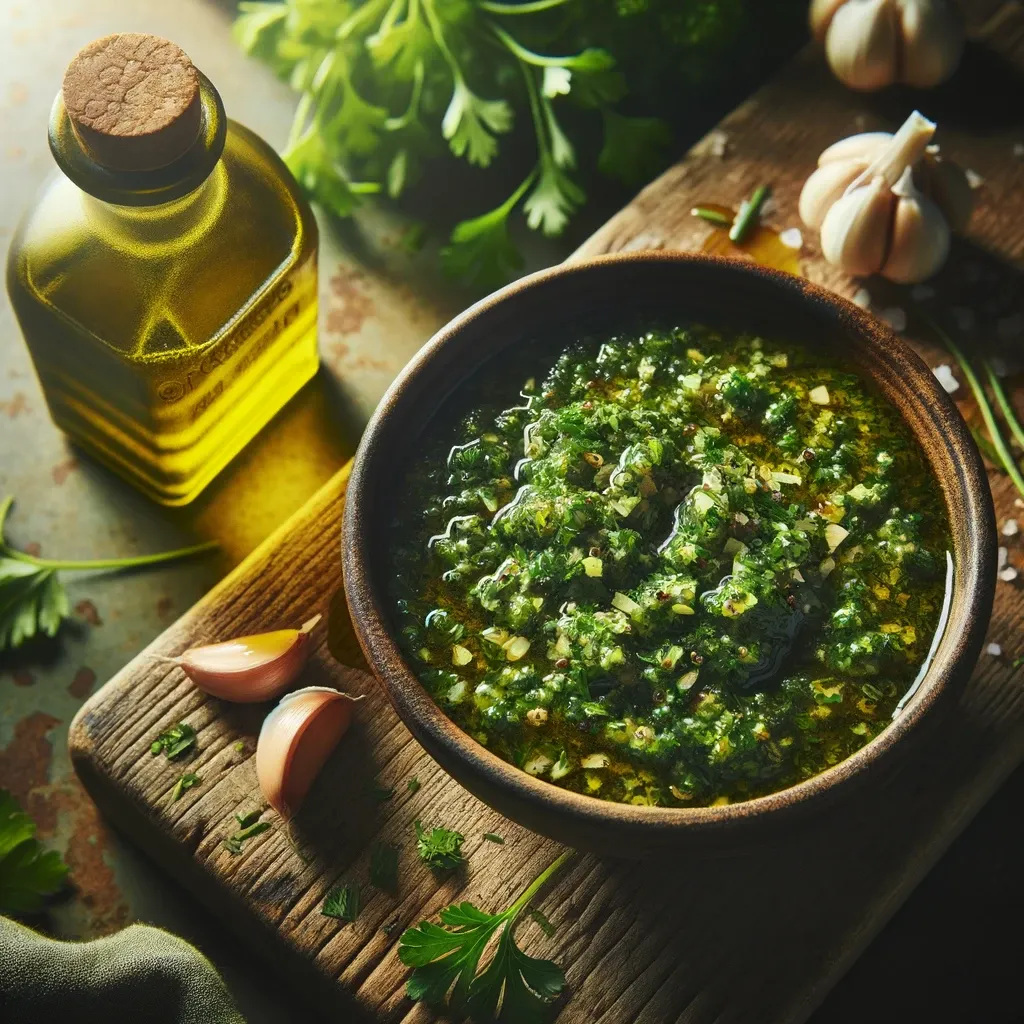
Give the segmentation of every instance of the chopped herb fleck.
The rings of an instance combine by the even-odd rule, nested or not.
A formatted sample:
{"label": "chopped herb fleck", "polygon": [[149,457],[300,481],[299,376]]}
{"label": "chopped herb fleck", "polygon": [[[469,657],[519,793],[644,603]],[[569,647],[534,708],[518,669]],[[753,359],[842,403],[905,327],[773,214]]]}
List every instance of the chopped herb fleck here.
{"label": "chopped herb fleck", "polygon": [[409,779],[407,786],[408,792],[414,794],[421,788],[421,784],[417,777],[414,776]]}
{"label": "chopped herb fleck", "polygon": [[236,813],[235,817],[240,828],[244,829],[258,821],[264,812],[264,808],[260,808],[243,813]]}
{"label": "chopped herb fleck", "polygon": [[252,812],[244,816],[235,816],[240,825],[243,821],[248,822],[240,830],[223,842],[224,847],[237,856],[242,852],[242,845],[247,841],[272,828],[271,822],[254,820],[254,814],[256,819],[264,812],[260,811]]}
{"label": "chopped herb fleck", "polygon": [[350,923],[356,920],[361,908],[359,887],[351,883],[345,883],[337,886],[328,894],[324,901],[321,912],[323,916],[339,919]]}
{"label": "chopped herb fleck", "polygon": [[150,749],[152,755],[159,755],[162,751],[170,761],[180,756],[195,745],[197,735],[194,728],[185,722],[181,722],[160,734],[152,743]]}
{"label": "chopped herb fleck", "polygon": [[461,849],[465,837],[461,833],[441,827],[424,829],[418,820],[415,825],[417,837],[417,851],[421,859],[434,871],[443,872],[457,868],[464,860]]}
{"label": "chopped herb fleck", "polygon": [[495,833],[490,832],[483,834],[483,839],[487,841],[501,845],[504,845],[505,841],[501,836]]}
{"label": "chopped herb fleck", "polygon": [[184,773],[175,784],[171,794],[171,802],[177,802],[187,790],[201,784],[202,780],[196,773]]}

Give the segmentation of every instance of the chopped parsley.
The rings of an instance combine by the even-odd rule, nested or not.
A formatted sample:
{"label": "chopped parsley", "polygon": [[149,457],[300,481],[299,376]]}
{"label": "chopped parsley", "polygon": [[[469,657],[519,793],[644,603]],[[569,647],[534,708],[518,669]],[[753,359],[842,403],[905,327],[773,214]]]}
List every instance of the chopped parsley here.
{"label": "chopped parsley", "polygon": [[410,794],[414,794],[421,788],[421,784],[417,777],[414,776],[409,779],[407,785],[407,789]]}
{"label": "chopped parsley", "polygon": [[342,883],[329,892],[324,901],[321,911],[322,915],[342,920],[350,923],[356,921],[361,908],[360,888],[352,883]]}
{"label": "chopped parsley", "polygon": [[415,825],[417,837],[417,851],[421,859],[435,872],[444,872],[453,870],[463,863],[464,859],[461,850],[465,838],[461,833],[441,827],[432,827],[425,830],[418,820]]}
{"label": "chopped parsley", "polygon": [[273,828],[270,822],[257,820],[263,812],[259,810],[247,814],[243,816],[235,815],[240,827],[238,831],[228,838],[224,840],[222,845],[230,852],[235,855],[241,854],[243,844],[249,840]]}
{"label": "chopped parsley", "polygon": [[495,833],[489,832],[483,834],[483,839],[496,844],[504,845],[505,840],[499,835]]}
{"label": "chopped parsley", "polygon": [[[409,663],[442,709],[474,738],[529,774],[597,798],[636,804],[695,806],[748,799],[797,783],[848,757],[884,729],[927,655],[944,597],[949,539],[942,495],[907,425],[869,385],[822,351],[688,326],[570,344],[556,360],[527,345],[475,387],[463,389],[412,454],[393,529],[391,587],[401,641]],[[516,400],[508,382],[526,379],[532,369]]]}
{"label": "chopped parsley", "polygon": [[181,722],[160,734],[151,744],[150,749],[151,754],[155,756],[163,752],[169,760],[174,760],[195,746],[197,737],[195,729],[187,723]]}
{"label": "chopped parsley", "polygon": [[176,782],[171,794],[171,802],[177,802],[187,790],[201,784],[202,780],[196,773],[184,773]]}

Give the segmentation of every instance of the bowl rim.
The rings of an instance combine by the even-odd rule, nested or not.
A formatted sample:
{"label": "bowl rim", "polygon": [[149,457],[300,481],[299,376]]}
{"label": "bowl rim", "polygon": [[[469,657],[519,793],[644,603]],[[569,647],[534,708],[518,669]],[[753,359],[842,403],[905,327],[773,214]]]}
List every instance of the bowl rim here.
{"label": "bowl rim", "polygon": [[[741,820],[762,819],[832,799],[877,763],[888,758],[904,738],[918,731],[940,700],[970,676],[986,632],[995,589],[996,549],[995,514],[987,478],[978,450],[957,408],[919,356],[885,323],[842,296],[808,280],[750,262],[705,254],[670,250],[645,250],[614,253],[562,264],[525,276],[480,300],[448,322],[430,338],[392,383],[369,421],[356,454],[347,488],[342,527],[342,556],[345,593],[354,629],[367,661],[403,722],[436,761],[462,764],[485,789],[497,785],[511,801],[524,802],[542,814],[563,813],[569,821],[607,828],[621,825],[632,831],[697,830],[708,833],[732,826]],[[603,267],[669,264],[715,266],[725,273],[753,276],[791,293],[790,301],[812,301],[829,306],[837,326],[859,335],[889,369],[921,386],[914,402],[946,441],[944,450],[953,485],[925,457],[940,485],[951,522],[959,517],[968,535],[959,545],[953,530],[953,584],[948,619],[926,669],[901,713],[860,750],[816,775],[769,794],[723,805],[686,808],[638,806],[590,797],[534,777],[484,747],[447,717],[409,668],[387,625],[388,610],[374,584],[371,536],[364,500],[376,485],[382,439],[387,420],[421,372],[473,322],[525,291],[560,278],[586,275]],[[922,432],[902,408],[897,410],[920,444]],[[962,504],[953,507],[951,490]]]}

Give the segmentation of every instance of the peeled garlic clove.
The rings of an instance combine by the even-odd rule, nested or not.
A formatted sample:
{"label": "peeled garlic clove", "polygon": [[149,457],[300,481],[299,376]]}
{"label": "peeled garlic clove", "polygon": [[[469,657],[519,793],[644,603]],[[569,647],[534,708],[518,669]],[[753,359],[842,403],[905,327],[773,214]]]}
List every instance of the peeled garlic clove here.
{"label": "peeled garlic clove", "polygon": [[819,230],[829,210],[843,194],[850,184],[862,174],[868,165],[867,159],[857,160],[852,159],[832,162],[818,167],[806,181],[800,195],[798,207],[799,214],[804,224],[813,229]]}
{"label": "peeled garlic clove", "polygon": [[958,11],[946,0],[898,0],[900,27],[903,40],[901,82],[920,88],[931,88],[951,76],[959,63],[964,43],[964,27]]}
{"label": "peeled garlic clove", "polygon": [[350,725],[354,704],[360,699],[327,687],[309,687],[286,695],[265,719],[257,742],[256,769],[259,785],[265,800],[286,820],[297,814],[314,780]]}
{"label": "peeled garlic clove", "polygon": [[828,61],[833,71],[842,82],[852,88],[862,90],[878,89],[893,83],[897,78],[899,45],[899,25],[893,0],[856,0],[842,4],[835,12],[828,29],[825,42]]}
{"label": "peeled garlic clove", "polygon": [[886,254],[889,223],[895,199],[891,189],[883,177],[877,176],[867,183],[850,191],[835,202],[829,210],[821,227],[821,251],[829,262],[854,275],[867,275],[877,272],[882,266]]}
{"label": "peeled garlic clove", "polygon": [[879,131],[861,133],[850,136],[839,141],[828,147],[819,155],[818,162],[819,166],[837,161],[854,159],[863,160],[865,164],[875,157],[882,147],[893,139],[892,133]]}
{"label": "peeled garlic clove", "polygon": [[318,615],[297,629],[284,629],[193,648],[175,660],[198,687],[210,695],[234,702],[258,702],[276,698],[292,684],[304,666],[312,648],[310,633],[322,617]]}
{"label": "peeled garlic clove", "polygon": [[965,229],[973,211],[975,198],[964,170],[954,162],[944,160],[940,157],[929,155],[919,166],[920,184],[922,191],[941,209],[953,231],[961,231]]}
{"label": "peeled garlic clove", "polygon": [[942,213],[935,204],[920,192],[914,184],[911,169],[907,168],[903,176],[892,190],[897,200],[893,219],[889,253],[881,272],[887,279],[900,283],[918,283],[930,277],[940,269],[948,255],[950,243],[950,229]]}
{"label": "peeled garlic clove", "polygon": [[809,21],[812,34],[818,42],[823,41],[830,24],[837,10],[847,0],[812,0],[809,11]]}

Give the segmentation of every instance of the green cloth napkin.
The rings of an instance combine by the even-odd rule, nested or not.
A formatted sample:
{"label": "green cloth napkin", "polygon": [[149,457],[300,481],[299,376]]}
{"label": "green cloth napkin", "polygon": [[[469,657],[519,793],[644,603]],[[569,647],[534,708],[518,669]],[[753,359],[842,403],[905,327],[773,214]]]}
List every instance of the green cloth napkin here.
{"label": "green cloth napkin", "polygon": [[11,1024],[128,1024],[139,1020],[151,1024],[245,1024],[213,965],[199,951],[180,938],[148,925],[132,925],[109,937],[85,942],[67,942],[51,939],[9,919],[0,916],[0,1021]]}

